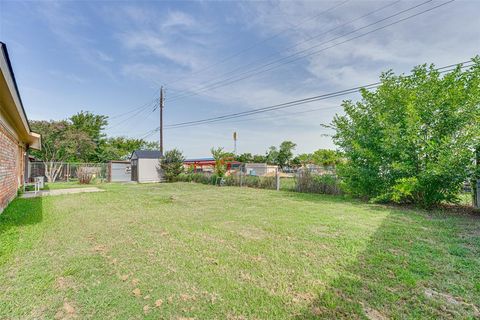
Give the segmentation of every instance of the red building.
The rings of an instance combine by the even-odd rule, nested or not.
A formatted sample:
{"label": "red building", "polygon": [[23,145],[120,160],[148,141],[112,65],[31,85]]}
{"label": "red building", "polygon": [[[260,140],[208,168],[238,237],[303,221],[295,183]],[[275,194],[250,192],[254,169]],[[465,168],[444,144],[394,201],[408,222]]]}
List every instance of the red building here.
{"label": "red building", "polygon": [[[214,172],[215,162],[214,158],[198,158],[196,159],[186,159],[184,162],[184,166],[187,170],[188,169],[193,167],[193,171],[196,172]],[[227,161],[226,163],[227,167],[227,171],[234,170],[240,166],[242,162],[235,161],[231,160],[233,161]]]}

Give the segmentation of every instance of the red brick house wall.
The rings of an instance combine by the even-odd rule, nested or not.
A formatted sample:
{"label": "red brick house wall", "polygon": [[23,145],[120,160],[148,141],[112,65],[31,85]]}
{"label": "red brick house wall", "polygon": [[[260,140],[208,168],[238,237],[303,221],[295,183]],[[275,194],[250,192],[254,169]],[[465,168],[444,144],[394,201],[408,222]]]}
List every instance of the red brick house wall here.
{"label": "red brick house wall", "polygon": [[0,213],[16,195],[21,182],[23,182],[24,164],[24,160],[23,156],[24,152],[24,148],[18,145],[18,143],[10,133],[0,124]]}

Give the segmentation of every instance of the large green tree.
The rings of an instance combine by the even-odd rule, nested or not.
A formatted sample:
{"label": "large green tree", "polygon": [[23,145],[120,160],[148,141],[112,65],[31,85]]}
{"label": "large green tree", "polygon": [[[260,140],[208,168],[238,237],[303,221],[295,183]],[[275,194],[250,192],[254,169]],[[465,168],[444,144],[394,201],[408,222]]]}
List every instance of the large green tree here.
{"label": "large green tree", "polygon": [[113,137],[107,138],[104,131],[108,123],[107,116],[94,114],[86,111],[82,111],[65,120],[35,121],[30,122],[32,129],[42,135],[42,151],[32,151],[32,155],[45,162],[46,168],[46,177],[53,182],[61,171],[62,162],[106,162],[110,160],[119,160],[126,159],[136,149],[158,150],[158,142],[148,142],[142,139],[135,139],[123,137]]}
{"label": "large green tree", "polygon": [[375,91],[361,90],[362,100],[356,103],[349,101],[343,103],[345,114],[336,116],[331,126],[336,130],[334,141],[343,152],[347,163],[341,165],[338,171],[347,189],[354,195],[379,200],[416,203],[429,208],[444,201],[455,202],[462,184],[469,179],[478,168],[474,168],[474,149],[480,145],[480,58],[473,59],[474,65],[465,70],[459,66],[453,71],[443,74],[436,70],[433,65],[429,67],[425,65],[414,68],[410,76],[398,75],[388,72],[381,74],[381,84]]}
{"label": "large green tree", "polygon": [[49,181],[55,181],[62,168],[61,162],[70,162],[75,161],[80,158],[85,154],[89,154],[95,151],[96,146],[88,134],[72,126],[70,122],[65,120],[57,121],[52,120],[50,121],[31,121],[30,124],[33,131],[42,135],[41,144],[42,142],[41,150],[32,150],[31,154],[44,162],[45,166],[45,175]]}
{"label": "large green tree", "polygon": [[72,128],[84,133],[89,136],[95,147],[91,152],[83,152],[77,157],[76,161],[81,162],[101,162],[105,160],[102,156],[104,150],[106,139],[105,140],[106,134],[103,132],[108,124],[108,117],[104,115],[99,115],[86,111],[81,111],[69,118]]}

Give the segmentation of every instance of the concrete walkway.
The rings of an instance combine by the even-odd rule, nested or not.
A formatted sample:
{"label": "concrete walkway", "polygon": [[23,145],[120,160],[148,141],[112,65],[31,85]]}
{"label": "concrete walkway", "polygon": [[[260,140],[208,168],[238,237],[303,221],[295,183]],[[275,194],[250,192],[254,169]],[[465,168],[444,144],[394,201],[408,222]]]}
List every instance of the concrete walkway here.
{"label": "concrete walkway", "polygon": [[47,190],[42,190],[38,191],[35,195],[35,193],[31,191],[25,193],[20,197],[25,198],[30,198],[46,196],[51,196],[67,194],[87,193],[94,192],[101,192],[106,191],[95,187],[86,187],[84,188],[71,188],[67,189]]}

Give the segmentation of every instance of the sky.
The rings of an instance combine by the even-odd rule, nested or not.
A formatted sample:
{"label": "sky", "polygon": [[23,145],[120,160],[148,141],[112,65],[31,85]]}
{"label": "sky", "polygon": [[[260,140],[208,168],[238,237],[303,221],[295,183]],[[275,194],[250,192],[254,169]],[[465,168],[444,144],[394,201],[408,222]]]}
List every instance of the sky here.
{"label": "sky", "polygon": [[[65,119],[82,110],[110,116],[107,136],[125,136],[158,141],[159,112],[157,106],[160,86],[165,87],[164,124],[168,125],[230,114],[351,88],[376,82],[381,72],[392,69],[395,73],[408,73],[416,64],[433,63],[439,67],[467,61],[480,52],[480,1],[454,1],[427,12],[420,13],[449,1],[241,1],[63,1],[29,2],[0,0],[0,41],[6,42],[28,119],[34,120]],[[233,132],[238,132],[237,152],[264,153],[269,147],[290,139],[297,144],[295,153],[312,152],[320,148],[336,148],[331,138],[332,131],[322,125],[329,124],[336,114],[342,114],[341,102],[345,99],[359,100],[358,93],[245,117],[189,127],[164,129],[165,149],[179,148],[188,157],[209,157],[211,147],[221,147],[233,152]]]}

